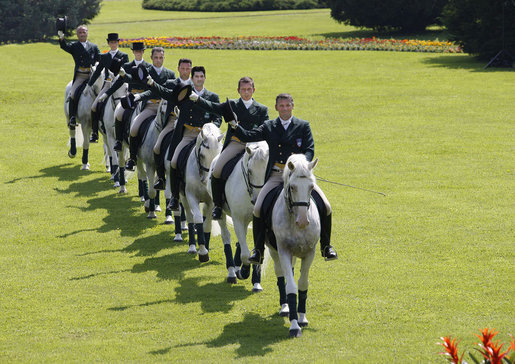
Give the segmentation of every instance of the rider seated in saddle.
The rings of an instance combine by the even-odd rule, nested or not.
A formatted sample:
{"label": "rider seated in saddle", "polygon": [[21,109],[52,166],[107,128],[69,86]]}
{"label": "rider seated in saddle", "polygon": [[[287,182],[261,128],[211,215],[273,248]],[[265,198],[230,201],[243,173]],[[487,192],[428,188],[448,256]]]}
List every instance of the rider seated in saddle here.
{"label": "rider seated in saddle", "polygon": [[[252,78],[248,77],[244,77],[239,80],[237,90],[240,95],[240,99],[229,100],[232,109],[236,115],[241,127],[249,130],[259,126],[268,119],[268,108],[253,99],[253,95],[255,91],[254,82]],[[245,143],[235,136],[233,130],[229,128],[226,135],[225,140],[221,154],[213,168],[211,179],[212,193],[214,206],[212,216],[215,221],[221,218],[224,199],[223,199],[226,181],[221,177],[224,166],[237,155],[245,150]],[[225,103],[212,102],[203,97],[198,97],[194,93],[190,97],[200,108],[217,114],[222,115]]]}
{"label": "rider seated in saddle", "polygon": [[76,118],[78,103],[79,99],[75,100],[75,93],[78,88],[88,81],[91,73],[91,68],[96,62],[100,60],[100,51],[96,44],[91,43],[87,40],[88,34],[88,29],[86,25],[79,25],[76,30],[78,38],[78,41],[67,43],[64,38],[64,32],[60,30],[58,32],[60,47],[73,56],[75,64],[73,80],[69,104],[69,118],[68,125],[70,129],[75,128],[76,124]]}
{"label": "rider seated in saddle", "polygon": [[109,68],[114,58],[116,58],[122,62],[122,65],[130,61],[127,54],[118,50],[119,42],[118,33],[109,33],[106,40],[110,48],[108,52],[101,55],[99,64],[95,71],[89,80],[86,92],[91,92],[91,88],[100,75],[103,69],[105,70],[104,81],[102,89],[96,97],[91,107],[92,125],[92,133],[90,141],[96,143],[98,140],[98,136],[99,120],[100,116],[97,112],[97,105],[101,98],[103,102],[106,98],[102,98],[105,92],[109,89],[110,83],[112,80],[110,75]]}
{"label": "rider seated in saddle", "polygon": [[[155,92],[151,92],[150,96],[142,98],[141,94],[136,94],[134,101],[138,101],[141,99],[144,104],[144,108],[138,116],[136,116],[130,129],[130,137],[129,141],[130,153],[130,158],[127,162],[125,168],[130,171],[133,171],[137,161],[137,154],[140,141],[138,135],[140,126],[146,119],[156,116],[161,99]],[[147,69],[149,75],[158,85],[164,85],[167,81],[175,79],[175,73],[163,66],[164,60],[164,48],[160,47],[153,47],[151,54],[152,64]],[[125,78],[128,78],[129,74],[125,74]],[[130,81],[132,77],[127,80]]]}
{"label": "rider seated in saddle", "polygon": [[[123,65],[119,72],[120,77],[118,77],[114,84],[102,95],[98,99],[99,102],[104,102],[107,98],[111,96],[126,82],[128,83],[128,91],[134,95],[144,91],[140,82],[131,78],[130,73],[133,67],[137,67],[141,64],[148,68],[150,64],[146,62],[143,58],[145,47],[143,42],[132,42],[131,47],[134,56],[134,60]],[[115,133],[116,141],[113,147],[114,151],[122,151],[123,133],[125,129],[124,121],[123,117],[126,110],[122,107],[116,108],[115,119]],[[135,108],[133,108],[130,113],[131,115]]]}
{"label": "rider seated in saddle", "polygon": [[[186,99],[178,105],[179,111],[179,117],[176,124],[172,138],[170,149],[172,153],[170,174],[172,198],[169,206],[172,210],[177,211],[179,206],[177,199],[179,195],[180,184],[180,180],[177,175],[177,166],[178,158],[182,150],[191,142],[196,139],[204,124],[211,122],[219,127],[221,123],[221,117],[207,112],[197,107],[190,99]],[[192,80],[187,81],[193,85],[192,94],[201,95],[207,99],[215,102],[219,102],[219,95],[204,88],[204,84],[206,77],[206,72],[204,66],[196,66],[191,69]],[[153,84],[151,88],[164,98],[171,101],[173,94],[173,87],[170,89]],[[161,171],[158,170],[159,179],[154,187],[164,189],[164,162],[161,167]],[[170,110],[174,109],[173,101],[167,105]],[[175,198],[175,205],[171,205]],[[153,151],[156,152],[156,147]]]}
{"label": "rider seated in saddle", "polygon": [[[269,120],[253,130],[246,130],[233,120],[229,122],[235,136],[242,141],[251,142],[265,140],[269,147],[269,159],[265,178],[266,182],[259,194],[253,210],[253,232],[255,247],[249,261],[255,264],[263,264],[266,225],[265,218],[261,216],[262,205],[268,193],[283,182],[283,171],[288,157],[293,154],[304,154],[309,162],[314,158],[314,142],[309,122],[292,116],[294,104],[291,94],[279,94],[276,98],[275,109],[279,112],[279,117],[273,120]],[[316,184],[312,192],[319,196],[325,206],[326,216],[320,216],[321,224],[320,242],[322,255],[327,261],[337,259],[337,253],[330,244],[332,217],[330,204],[321,189]]]}

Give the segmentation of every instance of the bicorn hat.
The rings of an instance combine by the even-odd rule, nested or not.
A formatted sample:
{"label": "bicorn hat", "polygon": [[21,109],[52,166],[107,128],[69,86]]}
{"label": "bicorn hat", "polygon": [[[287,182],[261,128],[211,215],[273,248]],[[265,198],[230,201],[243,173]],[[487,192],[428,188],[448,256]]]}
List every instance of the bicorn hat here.
{"label": "bicorn hat", "polygon": [[61,31],[65,32],[67,23],[67,18],[65,15],[64,17],[60,17],[56,19],[56,27],[57,31]]}
{"label": "bicorn hat", "polygon": [[227,97],[226,103],[225,101],[222,105],[222,115],[225,121],[227,122],[234,121],[232,120],[237,121],[237,117],[233,110],[230,102],[228,98]]}
{"label": "bicorn hat", "polygon": [[171,102],[175,104],[179,104],[188,99],[192,92],[192,87],[191,83],[187,83],[181,82],[173,89],[171,96]]}

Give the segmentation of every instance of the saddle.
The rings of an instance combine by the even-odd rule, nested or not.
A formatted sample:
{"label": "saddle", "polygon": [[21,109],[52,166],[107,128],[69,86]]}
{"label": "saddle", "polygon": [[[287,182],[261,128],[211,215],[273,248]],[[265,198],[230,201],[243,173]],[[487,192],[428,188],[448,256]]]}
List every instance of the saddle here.
{"label": "saddle", "polygon": [[234,169],[236,165],[243,155],[244,155],[245,151],[243,150],[225,164],[222,170],[221,177],[222,179],[227,180],[231,174]]}
{"label": "saddle", "polygon": [[185,173],[187,161],[192,149],[193,149],[196,143],[196,139],[194,139],[180,151],[177,161],[177,171],[178,177],[181,182],[181,189],[185,188],[184,187],[185,177]]}
{"label": "saddle", "polygon": [[[267,235],[269,244],[275,249],[277,249],[276,241],[275,236],[272,229],[272,212],[276,202],[283,188],[283,183],[282,183],[276,187],[269,192],[263,201],[261,209],[261,216],[265,224],[266,228],[266,235]],[[314,190],[312,190],[311,195],[311,199],[314,201],[320,216],[320,218],[327,215],[326,207],[320,195]]]}
{"label": "saddle", "polygon": [[77,103],[78,104],[79,99],[83,92],[87,84],[87,82],[83,82],[75,91],[75,95],[74,93],[73,98]]}

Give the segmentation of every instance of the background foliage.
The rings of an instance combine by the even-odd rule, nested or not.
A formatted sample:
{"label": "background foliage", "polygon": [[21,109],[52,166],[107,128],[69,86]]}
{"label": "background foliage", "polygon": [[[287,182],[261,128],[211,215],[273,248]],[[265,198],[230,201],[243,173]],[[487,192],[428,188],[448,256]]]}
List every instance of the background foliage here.
{"label": "background foliage", "polygon": [[449,0],[449,4],[445,7],[443,15],[443,21],[450,34],[450,38],[462,44],[465,52],[477,55],[484,59],[492,57],[502,49],[508,50],[515,57],[515,0]]}
{"label": "background foliage", "polygon": [[77,25],[87,23],[97,15],[100,9],[101,0],[41,0],[37,1],[25,0],[0,0],[0,42],[40,41],[53,37],[56,33],[55,23],[56,17],[67,15],[68,19],[68,24],[69,30],[73,30]]}
{"label": "background foliage", "polygon": [[242,11],[265,10],[307,9],[326,7],[326,0],[143,0],[142,6],[146,9],[155,9],[181,11],[197,11],[220,12]]}
{"label": "background foliage", "polygon": [[328,0],[329,7],[331,8],[331,16],[335,19],[346,24],[361,27],[372,28],[378,30],[384,30],[399,29],[405,32],[416,32],[424,30],[427,26],[435,23],[440,15],[443,7],[449,0],[343,0]]}

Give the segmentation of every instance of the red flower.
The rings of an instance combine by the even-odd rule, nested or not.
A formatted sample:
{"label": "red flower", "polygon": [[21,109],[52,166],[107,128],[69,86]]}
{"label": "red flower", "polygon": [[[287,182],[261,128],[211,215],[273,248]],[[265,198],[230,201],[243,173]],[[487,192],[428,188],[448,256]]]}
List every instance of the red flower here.
{"label": "red flower", "polygon": [[458,349],[456,341],[456,339],[452,339],[451,335],[445,337],[441,337],[442,342],[444,343],[438,343],[436,344],[444,346],[445,352],[441,352],[438,354],[446,355],[449,362],[453,363],[454,364],[461,364],[464,353],[462,353],[461,357],[459,356]]}

